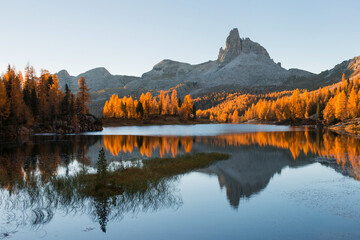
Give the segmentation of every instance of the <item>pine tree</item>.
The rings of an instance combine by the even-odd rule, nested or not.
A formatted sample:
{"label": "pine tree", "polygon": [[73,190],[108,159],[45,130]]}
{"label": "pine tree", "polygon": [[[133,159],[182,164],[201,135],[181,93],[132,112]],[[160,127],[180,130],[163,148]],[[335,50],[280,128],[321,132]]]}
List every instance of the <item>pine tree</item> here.
{"label": "pine tree", "polygon": [[193,104],[192,109],[193,119],[196,119],[196,113],[197,111],[196,106],[197,105]]}
{"label": "pine tree", "polygon": [[317,120],[321,120],[321,116],[320,103],[317,103],[317,107],[316,112]]}
{"label": "pine tree", "polygon": [[23,89],[23,96],[25,104],[27,105],[30,110],[32,115],[36,118],[37,113],[38,101],[36,93],[36,75],[35,71],[33,67],[28,65],[25,69],[25,81]]}
{"label": "pine tree", "polygon": [[25,106],[23,98],[22,86],[23,80],[21,72],[20,71],[17,75],[14,70],[9,67],[7,72],[4,76],[5,83],[7,83],[8,91],[8,96],[10,103],[10,110],[11,116],[16,124],[21,124],[25,122],[25,110],[24,108]]}
{"label": "pine tree", "polygon": [[50,119],[53,121],[59,113],[60,111],[60,107],[59,109],[60,103],[61,93],[59,88],[60,88],[59,84],[59,80],[57,76],[58,75],[53,74],[49,79],[49,88],[48,99],[48,103],[50,107]]}
{"label": "pine tree", "polygon": [[96,162],[97,174],[98,181],[102,181],[102,182],[106,180],[107,172],[107,168],[108,166],[107,161],[105,157],[105,152],[103,147],[99,152],[97,164]]}
{"label": "pine tree", "polygon": [[69,88],[67,84],[65,84],[65,95],[62,100],[61,105],[61,113],[64,115],[69,115],[71,110],[70,108],[71,94],[72,94],[70,89]]}
{"label": "pine tree", "polygon": [[182,105],[182,101],[181,98],[178,98],[177,101],[177,109],[180,109]]}
{"label": "pine tree", "polygon": [[0,77],[0,124],[9,117],[10,111],[10,104],[7,95],[5,86],[3,82]]}
{"label": "pine tree", "polygon": [[87,87],[85,78],[81,76],[78,81],[79,89],[77,94],[77,98],[76,100],[78,108],[78,112],[83,115],[88,114],[89,110],[88,104],[90,103],[90,95],[89,88]]}
{"label": "pine tree", "polygon": [[39,103],[36,91],[36,88],[33,88],[31,92],[30,101],[31,111],[34,118],[36,118],[36,117],[38,113],[38,107]]}
{"label": "pine tree", "polygon": [[42,70],[37,87],[38,103],[38,113],[41,121],[44,121],[49,120],[50,107],[48,99],[50,86],[49,88],[49,82],[51,85],[52,81],[51,76],[49,72],[46,70]]}
{"label": "pine tree", "polygon": [[143,118],[144,114],[144,110],[141,102],[139,101],[137,104],[136,108],[136,112],[140,118]]}

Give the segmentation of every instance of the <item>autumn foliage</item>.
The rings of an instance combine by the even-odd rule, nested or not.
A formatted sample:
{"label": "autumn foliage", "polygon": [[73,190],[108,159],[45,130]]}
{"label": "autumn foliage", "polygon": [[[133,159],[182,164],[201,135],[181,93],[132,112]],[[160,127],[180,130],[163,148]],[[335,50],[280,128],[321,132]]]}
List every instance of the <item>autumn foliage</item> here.
{"label": "autumn foliage", "polygon": [[103,118],[113,118],[136,119],[147,119],[155,116],[172,115],[179,115],[182,119],[187,120],[195,117],[194,112],[194,104],[192,99],[190,95],[186,95],[183,101],[177,97],[177,92],[175,89],[171,92],[171,96],[167,94],[162,90],[158,96],[152,96],[151,92],[142,93],[139,100],[134,100],[131,96],[129,97],[124,96],[123,98],[119,98],[119,96],[114,94],[105,104],[103,110]]}
{"label": "autumn foliage", "polygon": [[360,117],[360,78],[356,77],[347,80],[343,77],[342,81],[336,84],[312,91],[302,90],[297,89],[292,91],[275,92],[270,94],[260,95],[242,94],[244,95],[229,94],[223,102],[207,110],[198,110],[197,115],[204,118],[208,118],[213,121],[232,123],[237,123],[240,121],[259,120],[266,121],[294,121],[310,118],[314,120],[322,121],[326,124],[330,124],[352,118]]}
{"label": "autumn foliage", "polygon": [[34,68],[29,66],[25,68],[24,76],[21,71],[17,71],[8,65],[7,72],[0,77],[0,127],[13,126],[32,126],[34,125],[51,126],[57,121],[65,118],[76,124],[78,116],[88,114],[89,111],[88,106],[90,99],[90,95],[84,78],[80,76],[79,83],[79,90],[76,97],[66,85],[64,93],[60,88],[59,80],[56,74],[51,74],[46,70],[42,70],[40,76],[36,76]]}

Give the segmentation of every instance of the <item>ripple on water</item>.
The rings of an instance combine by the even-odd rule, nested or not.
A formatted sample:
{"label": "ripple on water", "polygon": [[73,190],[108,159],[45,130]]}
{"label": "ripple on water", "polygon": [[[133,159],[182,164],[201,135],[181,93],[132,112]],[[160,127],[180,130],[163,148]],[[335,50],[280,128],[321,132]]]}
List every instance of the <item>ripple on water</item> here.
{"label": "ripple on water", "polygon": [[329,180],[316,181],[298,188],[283,192],[284,197],[296,203],[296,205],[303,206],[310,208],[317,209],[331,215],[334,215],[349,218],[360,220],[360,210],[359,206],[360,200],[360,186],[359,182],[349,181],[349,177],[341,177],[341,178]]}

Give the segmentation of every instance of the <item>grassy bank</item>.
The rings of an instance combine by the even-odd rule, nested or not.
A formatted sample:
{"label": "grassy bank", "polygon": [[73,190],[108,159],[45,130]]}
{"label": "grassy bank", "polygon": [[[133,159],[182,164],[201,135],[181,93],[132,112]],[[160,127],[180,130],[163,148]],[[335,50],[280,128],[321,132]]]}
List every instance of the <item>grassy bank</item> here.
{"label": "grassy bank", "polygon": [[144,161],[143,167],[133,167],[112,172],[108,172],[105,178],[99,179],[98,174],[88,174],[79,176],[79,182],[82,183],[82,191],[85,196],[112,196],[120,194],[124,192],[145,192],[150,188],[156,186],[160,181],[168,179],[181,174],[184,174],[193,170],[206,167],[217,161],[228,159],[229,155],[220,153],[197,153],[197,154],[181,156],[176,158],[157,158]]}

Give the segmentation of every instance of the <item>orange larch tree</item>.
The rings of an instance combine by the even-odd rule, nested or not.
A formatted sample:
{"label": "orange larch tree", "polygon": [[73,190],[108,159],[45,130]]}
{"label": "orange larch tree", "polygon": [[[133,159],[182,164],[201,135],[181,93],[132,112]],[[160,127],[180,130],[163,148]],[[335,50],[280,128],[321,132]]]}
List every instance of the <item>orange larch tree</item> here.
{"label": "orange larch tree", "polygon": [[178,101],[177,92],[175,88],[172,92],[171,97],[171,114],[175,115],[176,114],[178,113]]}
{"label": "orange larch tree", "polygon": [[340,93],[336,95],[335,106],[335,118],[339,119],[340,120],[344,120],[348,117],[346,109],[347,103],[347,99],[344,91],[341,91]]}

